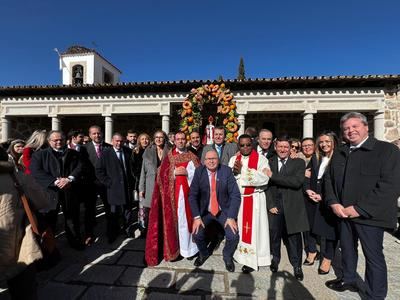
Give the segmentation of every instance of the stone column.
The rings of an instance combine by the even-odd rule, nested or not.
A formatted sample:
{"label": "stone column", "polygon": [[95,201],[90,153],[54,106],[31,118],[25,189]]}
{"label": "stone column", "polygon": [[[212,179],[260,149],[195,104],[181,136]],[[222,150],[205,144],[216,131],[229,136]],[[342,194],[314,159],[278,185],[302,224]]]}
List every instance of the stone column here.
{"label": "stone column", "polygon": [[2,140],[0,141],[5,142],[9,139],[10,135],[10,123],[11,123],[9,119],[5,117],[2,117],[1,120]]}
{"label": "stone column", "polygon": [[170,129],[170,116],[168,115],[162,115],[162,130],[166,133],[168,134]]}
{"label": "stone column", "polygon": [[384,140],[384,112],[378,111],[376,111],[374,117],[374,137],[379,140]]}
{"label": "stone column", "polygon": [[52,130],[61,130],[61,119],[57,116],[52,116],[51,125]]}
{"label": "stone column", "polygon": [[239,136],[243,134],[244,134],[245,128],[245,114],[240,114],[238,115],[238,119],[240,126],[239,130],[238,132]]}
{"label": "stone column", "polygon": [[113,120],[112,116],[105,116],[105,140],[107,143],[111,143],[113,131]]}
{"label": "stone column", "polygon": [[313,114],[311,113],[304,113],[303,116],[303,138],[308,137],[313,137]]}

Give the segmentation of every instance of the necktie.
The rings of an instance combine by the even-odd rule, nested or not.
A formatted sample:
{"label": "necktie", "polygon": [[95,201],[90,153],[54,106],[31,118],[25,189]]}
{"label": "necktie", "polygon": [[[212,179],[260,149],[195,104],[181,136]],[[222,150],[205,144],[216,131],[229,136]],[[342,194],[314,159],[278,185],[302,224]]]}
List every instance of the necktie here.
{"label": "necktie", "polygon": [[122,156],[123,154],[121,150],[119,150],[118,152],[117,150],[117,155],[122,168],[123,168],[124,171],[125,169],[123,161],[123,157]]}
{"label": "necktie", "polygon": [[214,216],[216,216],[217,215],[219,211],[219,207],[217,199],[216,186],[216,172],[212,172],[211,175],[211,184],[210,203],[210,213]]}
{"label": "necktie", "polygon": [[221,153],[222,151],[221,150],[222,146],[216,145],[216,149],[218,154],[218,157],[221,158]]}
{"label": "necktie", "polygon": [[285,174],[286,168],[285,159],[280,159],[281,165],[281,167],[279,173],[281,174]]}
{"label": "necktie", "polygon": [[101,156],[101,148],[100,144],[96,144],[95,146],[96,150],[96,154],[99,159]]}

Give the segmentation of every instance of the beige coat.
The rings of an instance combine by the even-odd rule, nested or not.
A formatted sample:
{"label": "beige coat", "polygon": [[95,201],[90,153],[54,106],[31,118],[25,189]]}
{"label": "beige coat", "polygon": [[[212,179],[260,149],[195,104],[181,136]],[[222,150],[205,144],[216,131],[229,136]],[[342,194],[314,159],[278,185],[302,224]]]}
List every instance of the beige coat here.
{"label": "beige coat", "polygon": [[[13,165],[8,162],[1,161],[0,164],[0,256],[0,281],[11,278],[18,274],[21,270],[34,261],[42,257],[39,247],[35,240],[31,229],[25,216],[25,212],[11,176],[10,172],[14,171]],[[30,201],[31,206],[36,209],[45,208],[49,203],[48,195],[39,187],[30,175],[25,175],[20,172],[16,175]]]}

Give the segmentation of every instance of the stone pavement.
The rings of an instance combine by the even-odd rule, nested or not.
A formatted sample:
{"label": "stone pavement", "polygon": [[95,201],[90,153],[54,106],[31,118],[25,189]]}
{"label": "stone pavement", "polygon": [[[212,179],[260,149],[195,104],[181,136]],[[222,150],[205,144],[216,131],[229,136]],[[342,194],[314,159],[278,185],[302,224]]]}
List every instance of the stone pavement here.
{"label": "stone pavement", "polygon": [[[104,236],[100,236],[96,243],[81,252],[70,249],[64,237],[59,237],[60,247],[63,254],[63,260],[51,270],[38,274],[39,290],[39,299],[159,299],[165,300],[170,299],[348,299],[361,299],[362,294],[348,292],[342,293],[336,293],[326,288],[324,282],[335,277],[333,269],[329,275],[322,276],[317,274],[317,265],[302,268],[306,277],[301,283],[294,278],[292,269],[287,259],[286,250],[282,246],[282,260],[277,273],[272,274],[268,267],[263,267],[257,272],[246,274],[240,273],[241,265],[236,264],[236,270],[233,274],[226,271],[222,259],[221,250],[223,245],[211,256],[201,268],[193,268],[193,261],[183,260],[176,262],[162,262],[159,266],[151,268],[145,268],[143,262],[145,241],[141,239],[125,239],[121,238],[111,245],[106,242]],[[392,235],[385,233],[385,251],[389,272],[389,294],[387,299],[400,299],[400,245]],[[360,249],[359,274],[363,277],[364,259]],[[0,293],[0,299],[9,299],[7,291]],[[339,268],[335,266],[335,272],[340,272]]]}

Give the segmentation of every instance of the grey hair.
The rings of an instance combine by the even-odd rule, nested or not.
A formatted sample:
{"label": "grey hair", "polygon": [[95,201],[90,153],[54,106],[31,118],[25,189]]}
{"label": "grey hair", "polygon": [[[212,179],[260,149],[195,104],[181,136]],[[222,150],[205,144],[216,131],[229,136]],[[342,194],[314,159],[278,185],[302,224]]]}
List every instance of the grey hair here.
{"label": "grey hair", "polygon": [[60,134],[63,140],[65,140],[65,136],[63,132],[59,130],[52,130],[48,132],[47,139],[49,141],[52,135],[56,133],[56,134]]}
{"label": "grey hair", "polygon": [[205,152],[204,158],[205,157],[207,153],[211,152],[215,152],[217,154],[218,160],[219,158],[218,153],[216,149],[212,148],[208,150]]}
{"label": "grey hair", "polygon": [[349,112],[342,116],[340,120],[340,125],[341,129],[343,127],[343,123],[347,121],[348,119],[352,118],[356,118],[360,120],[364,125],[368,126],[368,122],[366,116],[358,112]]}

